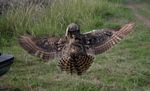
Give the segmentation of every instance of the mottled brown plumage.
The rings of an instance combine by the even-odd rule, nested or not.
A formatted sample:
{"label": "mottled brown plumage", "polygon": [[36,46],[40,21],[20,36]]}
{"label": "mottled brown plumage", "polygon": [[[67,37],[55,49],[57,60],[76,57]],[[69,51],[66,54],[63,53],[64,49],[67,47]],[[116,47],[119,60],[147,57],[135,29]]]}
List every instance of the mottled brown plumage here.
{"label": "mottled brown plumage", "polygon": [[48,61],[46,60],[54,59],[54,58],[59,56],[61,55],[61,51],[66,42],[65,38],[50,37],[48,38],[38,38],[28,35],[24,35],[19,37],[19,42],[22,47],[29,53],[32,55],[39,57],[42,59]]}
{"label": "mottled brown plumage", "polygon": [[75,57],[65,57],[61,58],[60,62],[59,63],[59,67],[60,67],[62,71],[66,71],[68,73],[72,73],[70,74],[77,73],[79,75],[80,75],[84,72],[90,67],[93,62],[94,58],[92,55],[80,55],[74,58]]}
{"label": "mottled brown plumage", "polygon": [[60,67],[62,71],[66,71],[67,73],[71,73],[71,74],[75,73],[79,75],[80,75],[84,72],[90,67],[93,62],[94,58],[94,54],[95,55],[102,53],[106,51],[116,44],[129,33],[131,32],[134,25],[133,23],[126,24],[122,27],[119,29],[113,30],[115,29],[108,29],[96,30],[89,32],[81,34],[80,31],[80,29],[78,25],[74,23],[71,23],[67,28],[66,33],[64,38],[52,37],[38,38],[31,36],[27,35],[21,36],[19,38],[19,42],[22,47],[29,53],[35,56],[37,56],[44,60],[47,60],[56,58],[60,58],[59,67]]}

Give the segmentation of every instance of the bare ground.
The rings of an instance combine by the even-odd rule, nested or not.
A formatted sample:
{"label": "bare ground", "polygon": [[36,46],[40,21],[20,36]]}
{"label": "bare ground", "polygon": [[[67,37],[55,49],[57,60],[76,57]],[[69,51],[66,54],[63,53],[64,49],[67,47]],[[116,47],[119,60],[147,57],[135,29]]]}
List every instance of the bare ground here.
{"label": "bare ground", "polygon": [[[146,25],[150,25],[150,18],[146,17],[142,15],[138,12],[138,8],[143,8],[142,4],[130,3],[132,4],[128,4],[127,7],[131,9],[133,12],[135,16],[138,20],[140,22],[142,22]],[[144,11],[148,13],[149,12],[150,12],[148,9],[144,9]]]}

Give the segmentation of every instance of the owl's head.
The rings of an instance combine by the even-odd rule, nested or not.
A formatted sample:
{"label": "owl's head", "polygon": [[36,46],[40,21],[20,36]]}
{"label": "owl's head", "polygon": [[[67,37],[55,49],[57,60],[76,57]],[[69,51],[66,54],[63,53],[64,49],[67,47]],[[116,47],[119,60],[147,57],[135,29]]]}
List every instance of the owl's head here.
{"label": "owl's head", "polygon": [[76,24],[76,23],[73,23],[69,24],[66,30],[66,32],[65,36],[72,38],[73,38],[74,35],[75,37],[79,35],[80,33],[80,29],[79,25]]}

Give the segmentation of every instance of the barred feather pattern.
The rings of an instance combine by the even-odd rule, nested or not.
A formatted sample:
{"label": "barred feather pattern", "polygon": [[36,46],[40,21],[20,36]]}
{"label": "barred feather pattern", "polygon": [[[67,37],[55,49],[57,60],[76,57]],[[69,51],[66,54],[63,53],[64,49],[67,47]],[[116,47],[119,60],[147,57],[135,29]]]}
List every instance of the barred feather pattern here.
{"label": "barred feather pattern", "polygon": [[25,36],[20,36],[18,39],[19,43],[23,49],[24,49],[30,54],[38,57],[44,60],[45,61],[49,60],[50,59],[54,59],[54,58],[59,56],[61,50],[64,45],[64,42],[60,41],[60,39],[58,38],[43,38],[39,39],[41,38],[36,38],[32,36],[27,35]]}
{"label": "barred feather pattern", "polygon": [[130,23],[128,24],[127,24],[123,26],[119,29],[113,30],[114,29],[109,29],[97,30],[89,32],[83,34],[84,38],[84,42],[85,46],[89,46],[88,47],[93,49],[95,54],[100,54],[106,51],[112,47],[116,44],[120,42],[121,38],[122,39],[132,31],[134,26],[134,23]]}
{"label": "barred feather pattern", "polygon": [[69,58],[71,57],[62,58],[60,59],[59,66],[62,71],[66,71],[68,73],[72,73],[70,74],[77,73],[78,75],[82,75],[82,73],[86,72],[86,69],[87,71],[92,64],[94,59],[95,58],[91,55],[85,55],[87,54],[79,56],[77,57],[79,58]]}
{"label": "barred feather pattern", "polygon": [[124,38],[127,34],[131,32],[134,25],[135,24],[126,24],[126,25],[122,27],[122,28],[117,31],[113,30],[112,33],[112,35],[108,41],[107,41],[103,44],[99,46],[95,47],[95,53],[98,54],[102,53],[114,46],[116,44],[120,42],[120,40]]}

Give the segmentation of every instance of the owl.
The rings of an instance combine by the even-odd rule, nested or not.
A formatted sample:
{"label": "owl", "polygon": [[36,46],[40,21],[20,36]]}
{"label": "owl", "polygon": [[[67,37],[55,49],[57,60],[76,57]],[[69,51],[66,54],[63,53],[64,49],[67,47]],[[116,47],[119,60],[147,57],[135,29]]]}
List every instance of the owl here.
{"label": "owl", "polygon": [[121,38],[122,39],[132,31],[134,26],[134,23],[129,23],[124,25],[118,29],[99,29],[84,33],[81,33],[80,31],[80,27],[76,23],[72,23],[70,24],[69,24],[66,30],[66,32],[64,37],[34,37],[30,35],[23,35],[18,38],[19,43],[23,49],[27,51],[30,54],[38,57],[45,61],[51,60],[55,58],[58,58],[59,62],[58,65],[62,71],[64,71],[70,74],[72,74],[74,73],[78,75],[81,75],[89,69],[93,62],[95,58],[95,56],[104,52],[111,48],[116,44],[120,42]]}

